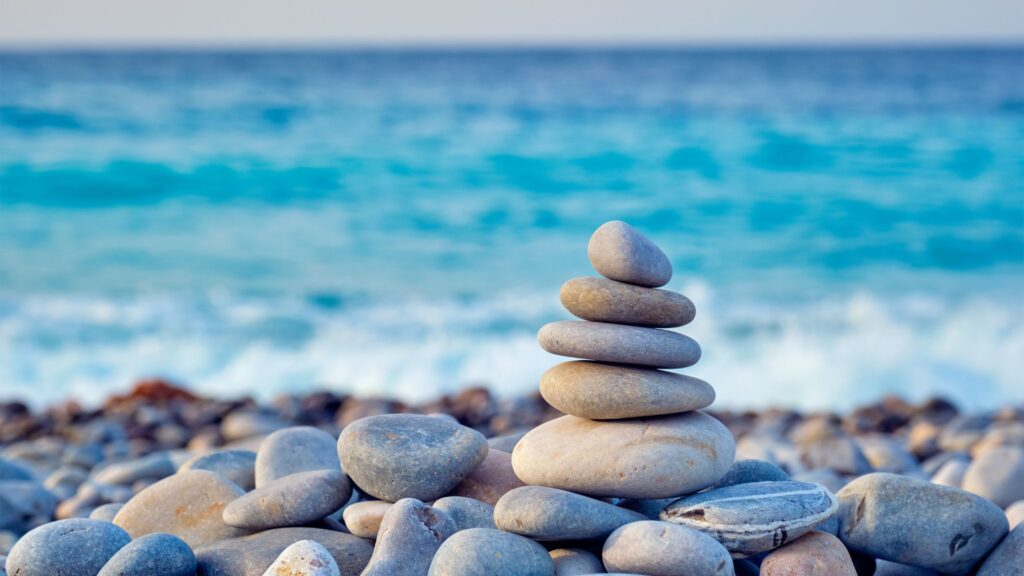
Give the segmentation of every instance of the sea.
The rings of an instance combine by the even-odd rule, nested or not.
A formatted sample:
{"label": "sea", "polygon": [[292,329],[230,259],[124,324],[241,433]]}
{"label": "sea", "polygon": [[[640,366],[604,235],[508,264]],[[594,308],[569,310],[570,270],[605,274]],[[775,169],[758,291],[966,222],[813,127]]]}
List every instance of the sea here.
{"label": "sea", "polygon": [[535,391],[542,372],[561,360],[538,348],[535,332],[546,322],[570,318],[557,297],[564,280],[594,273],[586,257],[587,237],[605,220],[624,219],[662,246],[676,270],[668,289],[685,292],[697,305],[697,319],[679,330],[700,341],[704,358],[688,372],[717,388],[717,407],[841,410],[895,393],[915,402],[939,394],[972,411],[1024,403],[1024,47],[509,48],[0,51],[0,397],[43,406],[71,398],[90,406],[146,377],[163,377],[215,396],[269,398],[319,389],[420,402],[476,384],[507,398]]}

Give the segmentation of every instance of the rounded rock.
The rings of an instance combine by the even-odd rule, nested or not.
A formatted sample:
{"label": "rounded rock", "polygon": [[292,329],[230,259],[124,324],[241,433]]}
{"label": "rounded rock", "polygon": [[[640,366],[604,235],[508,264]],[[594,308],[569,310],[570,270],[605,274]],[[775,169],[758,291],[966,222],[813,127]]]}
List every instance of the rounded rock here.
{"label": "rounded rock", "polygon": [[446,540],[438,550],[431,563],[428,576],[553,576],[554,572],[553,562],[545,549],[539,544],[527,538],[498,530],[476,528],[458,532]]}
{"label": "rounded rock", "polygon": [[378,500],[370,500],[353,503],[345,508],[342,515],[345,526],[353,535],[369,539],[376,539],[382,520],[388,509],[395,504]]}
{"label": "rounded rock", "polygon": [[191,548],[181,539],[169,534],[153,533],[134,540],[122,548],[110,559],[97,576],[194,576],[197,569],[196,558]]}
{"label": "rounded rock", "polygon": [[219,450],[213,452],[196,455],[182,464],[178,471],[182,472],[190,470],[205,470],[218,473],[247,491],[252,489],[256,486],[255,479],[255,471],[256,453],[248,450]]}
{"label": "rounded rock", "polygon": [[1008,507],[1015,501],[1024,499],[1024,448],[1012,447],[997,447],[984,451],[973,460],[964,473],[962,489],[986,498],[1002,508]]}
{"label": "rounded rock", "polygon": [[595,270],[604,277],[626,283],[656,288],[668,283],[672,276],[672,266],[664,252],[642,234],[627,223],[620,221],[610,221],[600,226],[592,235],[588,244],[588,257]]}
{"label": "rounded rock", "polygon": [[1011,530],[1024,522],[1024,500],[1020,500],[1015,502],[1006,508],[1005,511],[1008,521]]}
{"label": "rounded rock", "polygon": [[251,576],[264,573],[282,553],[286,549],[294,543],[304,540],[312,540],[326,548],[344,575],[360,574],[367,564],[374,546],[368,541],[348,534],[331,530],[301,527],[273,529],[245,537],[222,540],[211,543],[196,550],[199,572],[204,576]]}
{"label": "rounded rock", "polygon": [[496,528],[494,517],[494,506],[484,502],[471,498],[456,496],[447,496],[434,502],[433,507],[447,513],[455,523],[457,531],[473,528]]}
{"label": "rounded rock", "polygon": [[351,487],[347,478],[338,470],[313,470],[289,475],[268,483],[230,502],[223,510],[223,520],[227,525],[252,530],[297,526],[317,521],[340,509],[351,496]]}
{"label": "rounded rock", "polygon": [[548,552],[554,564],[554,576],[579,576],[589,574],[604,573],[604,568],[600,558],[590,552],[580,549],[560,548]]}
{"label": "rounded rock", "polygon": [[790,543],[769,553],[761,563],[760,576],[857,576],[856,569],[849,553],[838,538],[825,532],[812,531]]}
{"label": "rounded rock", "polygon": [[130,535],[120,528],[108,522],[77,518],[45,524],[28,532],[11,549],[6,561],[6,570],[13,576],[95,576],[114,555],[131,541]]}
{"label": "rounded rock", "polygon": [[787,473],[777,466],[769,462],[755,459],[735,461],[726,474],[713,488],[720,488],[747,483],[773,481],[787,481],[791,479]]}
{"label": "rounded rock", "polygon": [[92,510],[88,517],[91,519],[112,522],[118,513],[124,505],[123,503],[112,503],[99,506]]}
{"label": "rounded rock", "polygon": [[575,321],[557,321],[543,326],[538,334],[538,341],[544,350],[558,355],[604,362],[647,366],[657,368],[684,368],[697,363],[702,352],[696,341],[682,334],[666,330],[597,322]]}
{"label": "rounded rock", "polygon": [[259,487],[291,474],[316,470],[342,470],[338,455],[336,439],[328,433],[313,427],[303,426],[286,428],[272,433],[262,442],[257,453],[255,465],[255,486]]}
{"label": "rounded rock", "polygon": [[663,522],[646,520],[624,525],[610,535],[604,545],[602,555],[604,566],[610,572],[631,572],[659,576],[734,576],[733,560],[726,549],[713,538],[696,530],[684,526]]}
{"label": "rounded rock", "polygon": [[637,286],[603,278],[579,277],[570,280],[563,285],[560,292],[561,302],[569,312],[582,319],[590,321],[662,328],[678,327],[690,323],[695,316],[695,305],[684,295],[674,292]]}
{"label": "rounded rock", "polygon": [[263,576],[342,576],[339,568],[329,551],[322,545],[312,540],[300,540],[286,548],[263,574]]}
{"label": "rounded rock", "polygon": [[510,491],[498,501],[494,511],[494,521],[500,529],[542,541],[603,539],[618,528],[631,522],[647,520],[642,514],[582,495],[562,490],[540,486],[527,486]]}
{"label": "rounded rock", "polygon": [[471,472],[450,492],[450,496],[460,496],[472,498],[484,502],[493,506],[504,494],[513,489],[525,485],[515,474],[512,465],[510,453],[492,447],[482,462]]}
{"label": "rounded rock", "polygon": [[988,556],[977,571],[976,576],[1024,576],[1024,526],[1017,526],[1006,536]]}
{"label": "rounded rock", "polygon": [[435,554],[444,541],[456,532],[456,524],[448,514],[415,499],[407,498],[398,501],[388,510],[382,521],[373,553],[369,562],[361,576],[415,576],[427,573]]}

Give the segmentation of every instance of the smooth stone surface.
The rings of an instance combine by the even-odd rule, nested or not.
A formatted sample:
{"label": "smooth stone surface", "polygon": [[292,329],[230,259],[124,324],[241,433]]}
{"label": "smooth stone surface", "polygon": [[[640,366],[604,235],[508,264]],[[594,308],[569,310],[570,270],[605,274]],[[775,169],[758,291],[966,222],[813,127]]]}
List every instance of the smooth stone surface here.
{"label": "smooth stone surface", "polygon": [[411,414],[388,414],[368,417],[353,422],[343,430],[338,443],[338,450],[344,469],[359,488],[370,495],[390,502],[412,497],[426,502],[445,495],[454,488],[484,460],[488,451],[486,439],[479,432],[441,418]]}
{"label": "smooth stone surface", "polygon": [[760,576],[858,576],[850,555],[840,540],[833,535],[818,531],[812,531],[792,542],[771,552],[765,557],[760,566]]}
{"label": "smooth stone surface", "polygon": [[428,576],[553,576],[554,570],[553,562],[547,552],[540,544],[518,535],[498,530],[478,528],[458,532],[446,540],[438,550],[431,563]]}
{"label": "smooth stone surface", "polygon": [[86,519],[68,519],[45,524],[27,533],[11,549],[6,561],[6,570],[12,576],[96,576],[111,557],[132,540],[129,534],[111,523]]}
{"label": "smooth stone surface", "polygon": [[955,574],[967,574],[997,543],[1009,530],[1004,512],[989,501],[965,491],[888,473],[874,473],[857,478],[839,492],[840,538],[849,549],[878,558]]}
{"label": "smooth stone surface", "polygon": [[882,560],[877,560],[874,576],[941,576],[939,573],[933,570]]}
{"label": "smooth stone surface", "polygon": [[130,484],[136,481],[146,479],[162,479],[175,473],[177,469],[169,455],[165,452],[158,452],[145,457],[133,460],[111,464],[105,467],[94,475],[94,479],[98,482],[106,484]]}
{"label": "smooth stone surface", "polygon": [[836,497],[824,487],[817,484],[792,481],[776,481],[739,484],[685,497],[668,506],[660,515],[663,520],[684,525],[712,535],[738,558],[777,548],[812,530],[835,513],[838,507]]}
{"label": "smooth stone surface", "polygon": [[105,565],[97,576],[194,576],[197,569],[196,558],[191,548],[181,539],[169,534],[153,533],[136,539],[119,550]]}
{"label": "smooth stone surface", "polygon": [[251,490],[256,486],[255,479],[255,473],[256,453],[248,450],[219,450],[214,452],[196,455],[185,462],[177,471],[181,472],[191,470],[206,470],[218,473],[247,491]]}
{"label": "smooth stone surface", "polygon": [[970,463],[959,459],[952,459],[941,465],[941,466],[931,479],[932,483],[957,488],[962,488],[963,480]]}
{"label": "smooth stone surface", "polygon": [[545,400],[555,408],[567,414],[590,419],[618,419],[662,415],[697,410],[711,405],[715,399],[715,390],[703,380],[679,374],[658,370],[587,361],[571,361],[559,364],[548,370],[541,378],[540,391]]}
{"label": "smooth stone surface", "polygon": [[1024,500],[1020,500],[1007,507],[1005,511],[1009,524],[1011,530],[1024,522]]}
{"label": "smooth stone surface", "polygon": [[595,421],[569,416],[560,417],[535,428],[522,439],[513,452],[512,463],[517,476],[527,484],[546,486],[594,496],[648,499],[665,498],[692,493],[714,484],[724,476],[733,461],[735,446],[731,432],[717,420],[701,412],[689,412],[675,415],[610,422]]}
{"label": "smooth stone surface", "polygon": [[984,561],[977,572],[977,576],[1024,576],[1024,526],[1017,526],[1004,538]]}
{"label": "smooth stone surface", "polygon": [[305,426],[285,428],[270,434],[259,447],[255,464],[256,488],[291,474],[316,470],[341,470],[337,447],[337,440],[329,434],[316,428]]}
{"label": "smooth stone surface", "polygon": [[357,575],[366,567],[373,550],[373,545],[368,541],[345,533],[315,528],[282,528],[265,531],[251,536],[218,541],[195,550],[202,576],[261,576],[286,548],[302,540],[312,540],[326,548],[333,558],[344,576]]}
{"label": "smooth stone surface", "polygon": [[516,476],[512,464],[512,458],[511,453],[497,449],[492,446],[483,461],[471,472],[451,491],[449,495],[468,497],[493,505],[506,493],[512,489],[524,486],[523,482]]}
{"label": "smooth stone surface", "polygon": [[302,540],[287,547],[278,557],[262,576],[341,576],[340,569],[328,550],[318,543],[312,540]]}
{"label": "smooth stone surface", "polygon": [[192,549],[214,541],[246,535],[247,531],[225,524],[222,519],[222,513],[227,504],[244,494],[241,488],[218,474],[203,470],[191,470],[164,479],[135,495],[115,516],[113,523],[123,528],[134,538],[157,532],[169,533],[182,538]]}
{"label": "smooth stone surface", "polygon": [[496,436],[488,439],[488,443],[491,449],[508,453],[510,454],[518,442],[529,430],[521,430],[517,432]]}
{"label": "smooth stone surface", "polygon": [[347,478],[338,470],[316,470],[288,475],[264,485],[230,502],[223,510],[223,520],[227,525],[252,530],[298,526],[319,520],[338,510],[348,501],[352,490]]}
{"label": "smooth stone surface", "polygon": [[627,223],[620,221],[610,221],[600,226],[592,235],[588,244],[588,257],[595,270],[604,277],[614,280],[647,287],[659,287],[668,283],[672,276],[672,266],[664,252],[642,234]]}
{"label": "smooth stone surface", "polygon": [[52,517],[58,504],[56,496],[37,481],[0,480],[0,500],[5,501],[16,514],[24,517],[39,516],[48,518]]}
{"label": "smooth stone surface", "polygon": [[455,496],[447,496],[434,502],[433,507],[447,513],[455,523],[457,531],[473,528],[496,528],[494,517],[494,506],[484,502],[471,498]]}
{"label": "smooth stone surface", "polygon": [[604,567],[599,557],[587,551],[580,549],[573,549],[561,548],[549,551],[553,563],[555,576],[578,576],[587,574],[604,573]]}
{"label": "smooth stone surface", "polygon": [[918,471],[920,466],[914,456],[906,449],[903,441],[888,437],[877,436],[862,436],[855,439],[862,452],[872,469],[876,471],[906,474]]}
{"label": "smooth stone surface", "polygon": [[824,438],[819,438],[798,444],[801,461],[809,469],[827,468],[841,474],[854,475],[866,474],[873,470],[869,462],[858,444],[853,438],[841,435]]}
{"label": "smooth stone surface", "polygon": [[602,555],[604,565],[609,572],[632,572],[657,576],[730,576],[734,575],[733,562],[728,551],[712,537],[684,526],[663,522],[646,520],[624,525],[610,535],[604,545]]}
{"label": "smooth stone surface", "polygon": [[679,333],[666,330],[606,323],[579,321],[557,321],[543,326],[538,333],[538,341],[543,349],[553,354],[597,361],[648,366],[656,368],[683,368],[697,363],[701,355],[701,349],[696,341]]}
{"label": "smooth stone surface", "polygon": [[733,463],[723,478],[713,488],[723,488],[734,485],[757,482],[774,481],[790,481],[790,476],[780,468],[772,463],[760,460],[740,460]]}
{"label": "smooth stone surface", "polygon": [[1016,501],[1024,499],[1024,448],[1012,447],[997,447],[984,451],[972,461],[965,472],[962,485],[963,489],[988,499],[1001,508],[1007,507]]}
{"label": "smooth stone surface", "polygon": [[376,500],[353,503],[345,508],[342,515],[345,526],[353,535],[369,539],[376,539],[383,518],[389,508],[393,506],[393,503]]}
{"label": "smooth stone surface", "polygon": [[494,521],[498,528],[542,541],[603,539],[619,527],[631,522],[647,520],[642,514],[582,495],[562,490],[540,486],[527,486],[510,491],[498,501],[494,511]]}
{"label": "smooth stone surface", "polygon": [[427,505],[415,499],[407,498],[398,501],[388,510],[382,521],[373,553],[369,563],[361,576],[421,576],[427,573],[434,555],[445,540],[456,533],[456,523],[446,512]]}
{"label": "smooth stone surface", "polygon": [[660,328],[670,328],[682,326],[691,322],[695,316],[695,305],[685,296],[675,292],[637,286],[603,278],[587,277],[577,277],[563,284],[560,293],[561,302],[570,313],[584,320]]}
{"label": "smooth stone surface", "polygon": [[112,522],[118,513],[124,505],[123,503],[109,503],[97,507],[87,516],[91,519]]}

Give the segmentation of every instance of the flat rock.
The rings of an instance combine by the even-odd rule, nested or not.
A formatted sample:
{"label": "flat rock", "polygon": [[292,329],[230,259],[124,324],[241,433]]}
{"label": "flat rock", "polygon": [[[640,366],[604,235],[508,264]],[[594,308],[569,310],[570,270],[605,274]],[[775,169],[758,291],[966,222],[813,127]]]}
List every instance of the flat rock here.
{"label": "flat rock", "polygon": [[446,540],[438,550],[431,563],[428,576],[553,576],[554,572],[553,562],[545,549],[539,544],[525,537],[498,530],[476,528],[458,532]]}
{"label": "flat rock", "polygon": [[303,426],[286,428],[272,433],[260,445],[256,459],[256,486],[259,487],[291,474],[316,470],[342,470],[337,449],[337,440],[328,433],[313,427]]}
{"label": "flat rock", "polygon": [[377,500],[370,500],[353,503],[345,508],[342,515],[345,526],[353,535],[369,539],[376,539],[380,525],[384,516],[393,503]]}
{"label": "flat rock", "polygon": [[627,572],[665,576],[732,576],[734,572],[732,559],[726,549],[713,538],[699,531],[676,524],[647,520],[624,525],[609,536],[604,545],[602,555],[604,565],[609,572]]}
{"label": "flat rock", "polygon": [[966,469],[962,485],[963,489],[986,498],[1002,508],[1008,507],[1015,501],[1024,499],[1024,448],[1007,446],[988,449],[979,454]]}
{"label": "flat rock", "polygon": [[361,576],[421,576],[427,573],[434,555],[445,540],[457,532],[455,521],[445,512],[425,504],[415,499],[407,498],[398,501],[388,510],[382,521],[372,556]]}
{"label": "flat rock", "polygon": [[838,507],[836,497],[824,487],[817,484],[792,481],[775,481],[739,484],[685,497],[668,506],[661,514],[662,520],[687,526],[713,536],[738,558],[777,548],[812,530],[835,513]]}
{"label": "flat rock", "polygon": [[588,244],[588,257],[595,270],[604,277],[626,283],[651,287],[658,287],[667,284],[672,276],[672,266],[664,252],[642,234],[624,221],[610,221],[600,226],[592,235]]}
{"label": "flat rock", "polygon": [[86,519],[68,519],[45,524],[32,530],[19,539],[10,551],[6,561],[7,572],[13,576],[95,576],[114,555],[131,541],[129,534],[111,523]]}
{"label": "flat rock", "polygon": [[188,460],[179,468],[179,472],[191,470],[206,470],[220,474],[247,491],[255,487],[255,473],[256,453],[249,450],[228,449],[196,455]]}
{"label": "flat rock", "polygon": [[97,576],[194,576],[197,569],[196,558],[191,548],[181,539],[169,534],[153,533],[134,540],[122,548],[110,559]]}
{"label": "flat rock", "polygon": [[491,447],[483,461],[471,472],[451,491],[449,495],[468,497],[493,505],[506,493],[512,489],[524,486],[523,482],[516,476],[512,466],[512,457],[510,453]]}
{"label": "flat rock", "polygon": [[1024,576],[1024,526],[1017,526],[1003,539],[984,561],[977,572],[977,576]]}
{"label": "flat rock", "polygon": [[302,540],[291,545],[283,551],[262,576],[341,576],[340,569],[328,550],[318,543],[312,540]]}
{"label": "flat rock", "polygon": [[638,365],[660,368],[683,368],[697,363],[701,355],[700,346],[692,339],[676,332],[659,329],[596,322],[576,321],[558,321],[543,326],[538,334],[538,341],[543,349],[553,354],[597,361]]}
{"label": "flat rock", "polygon": [[858,576],[850,555],[840,540],[833,535],[818,531],[812,531],[790,543],[769,553],[762,562],[760,572],[761,576]]}
{"label": "flat rock", "polygon": [[542,486],[527,486],[510,491],[499,500],[494,511],[494,521],[500,529],[542,541],[603,539],[622,525],[647,519],[642,514],[576,493]]}
{"label": "flat rock", "polygon": [[494,506],[472,498],[456,496],[447,496],[434,502],[433,507],[447,513],[455,523],[456,531],[474,528],[496,528],[494,517]]}
{"label": "flat rock", "polygon": [[564,413],[588,419],[619,419],[663,415],[697,410],[711,405],[715,399],[715,391],[708,383],[696,378],[660,370],[588,361],[571,361],[556,365],[543,375],[540,382],[540,392],[547,402]]}
{"label": "flat rock", "polygon": [[351,496],[351,486],[345,475],[338,470],[313,470],[289,475],[268,483],[232,501],[223,510],[223,521],[230,526],[252,530],[297,526],[320,520],[341,508]]}
{"label": "flat rock", "polygon": [[840,538],[849,549],[885,560],[927,568],[951,574],[966,574],[990,551],[1008,531],[1007,520],[1002,510],[983,498],[959,489],[933,484],[925,481],[887,473],[873,473],[854,480],[839,492]]}
{"label": "flat rock", "polygon": [[535,428],[520,441],[513,452],[512,463],[517,476],[527,484],[551,487],[594,496],[647,499],[665,498],[692,493],[714,484],[724,476],[733,461],[735,446],[731,432],[717,420],[701,412],[689,412],[684,414],[608,422],[594,421],[571,416],[560,417]]}
{"label": "flat rock", "polygon": [[563,285],[560,292],[561,302],[569,312],[584,320],[660,328],[669,328],[682,326],[691,322],[695,316],[695,305],[685,296],[675,292],[637,286],[603,278],[579,277],[570,280]]}
{"label": "flat rock", "polygon": [[752,460],[741,460],[734,462],[725,475],[713,488],[722,488],[740,484],[771,481],[785,481],[790,480],[790,476],[778,466],[766,461],[750,459]]}
{"label": "flat rock", "polygon": [[554,566],[554,576],[578,576],[588,574],[604,573],[604,567],[600,558],[589,551],[572,548],[561,548],[549,551]]}
{"label": "flat rock", "polygon": [[203,470],[192,470],[166,478],[156,483],[135,495],[115,516],[113,523],[123,528],[134,538],[157,532],[164,532],[177,536],[194,548],[218,540],[246,535],[247,531],[225,524],[222,519],[222,513],[227,504],[244,494],[242,489],[219,474]]}
{"label": "flat rock", "polygon": [[453,489],[483,461],[488,451],[486,439],[478,432],[445,419],[413,414],[387,414],[368,417],[355,421],[344,429],[338,443],[338,450],[344,469],[359,488],[372,496],[389,501],[411,498],[429,501],[445,495]]}
{"label": "flat rock", "polygon": [[264,574],[285,549],[301,540],[313,540],[328,550],[344,576],[360,574],[367,564],[373,551],[373,546],[369,541],[347,534],[330,530],[303,527],[273,529],[250,536],[217,541],[196,550],[200,573],[204,576],[259,576]]}

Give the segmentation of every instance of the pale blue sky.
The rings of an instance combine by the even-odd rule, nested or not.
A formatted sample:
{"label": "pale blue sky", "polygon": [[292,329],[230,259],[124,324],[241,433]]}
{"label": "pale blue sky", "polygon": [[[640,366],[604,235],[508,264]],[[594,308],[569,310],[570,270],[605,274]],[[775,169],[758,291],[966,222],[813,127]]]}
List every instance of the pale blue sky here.
{"label": "pale blue sky", "polygon": [[129,44],[159,45],[262,44],[282,45],[353,44],[524,44],[785,43],[1024,42],[1024,0],[489,0],[30,0],[0,0],[0,44],[96,45]]}

